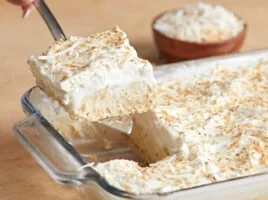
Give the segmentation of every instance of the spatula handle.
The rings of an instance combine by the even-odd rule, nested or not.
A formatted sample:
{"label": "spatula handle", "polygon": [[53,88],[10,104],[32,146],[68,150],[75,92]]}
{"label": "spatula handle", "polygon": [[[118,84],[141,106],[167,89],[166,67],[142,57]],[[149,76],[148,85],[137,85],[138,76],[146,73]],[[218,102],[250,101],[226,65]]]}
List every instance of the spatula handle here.
{"label": "spatula handle", "polygon": [[37,0],[33,2],[34,5],[45,22],[49,29],[52,35],[55,40],[61,40],[59,39],[66,40],[66,37],[61,27],[53,14],[46,4],[44,0]]}

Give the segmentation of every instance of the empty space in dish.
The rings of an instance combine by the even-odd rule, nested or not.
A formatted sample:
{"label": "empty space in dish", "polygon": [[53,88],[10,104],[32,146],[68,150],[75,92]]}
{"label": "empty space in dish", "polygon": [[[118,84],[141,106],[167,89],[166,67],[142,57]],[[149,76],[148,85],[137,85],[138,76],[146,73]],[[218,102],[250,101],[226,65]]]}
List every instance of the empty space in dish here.
{"label": "empty space in dish", "polygon": [[94,124],[97,132],[102,133],[96,138],[92,138],[88,137],[84,138],[74,138],[69,141],[72,146],[76,149],[83,158],[89,162],[103,162],[108,161],[114,159],[124,159],[133,160],[142,164],[146,162],[134,151],[131,144],[130,145],[126,135],[115,130],[111,129],[107,127],[103,128],[98,124]]}

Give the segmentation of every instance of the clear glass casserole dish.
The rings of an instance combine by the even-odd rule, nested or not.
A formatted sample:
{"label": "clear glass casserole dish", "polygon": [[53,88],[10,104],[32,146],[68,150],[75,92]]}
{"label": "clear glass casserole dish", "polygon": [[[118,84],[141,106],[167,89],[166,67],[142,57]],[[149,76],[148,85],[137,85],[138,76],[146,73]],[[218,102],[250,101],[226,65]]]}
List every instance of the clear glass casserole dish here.
{"label": "clear glass casserole dish", "polygon": [[[58,131],[49,123],[32,103],[29,98],[32,88],[22,96],[22,107],[28,117],[14,125],[14,131],[15,135],[23,146],[56,182],[64,184],[72,185],[77,188],[85,199],[157,199],[166,200],[170,199],[193,200],[201,199],[212,200],[216,198],[219,200],[223,199],[234,200],[264,200],[268,199],[268,171],[253,175],[215,183],[181,190],[167,193],[161,193],[138,195],[126,192],[118,189],[112,186],[107,182],[92,168],[86,164],[97,160],[104,161],[119,158],[123,158],[130,159],[142,162],[141,158],[129,147],[124,135],[113,133],[113,130],[109,130],[108,138],[112,137],[115,141],[111,148],[107,149],[99,145],[99,141],[93,138],[74,138],[68,141],[62,137]],[[254,52],[199,60],[173,64],[155,68],[155,77],[160,81],[169,77],[178,75],[178,71],[182,72],[182,68],[193,68],[197,71],[206,70],[207,66],[227,65],[232,66],[236,66],[241,65],[245,66],[257,64],[268,58],[268,49]],[[99,126],[96,131],[103,131]],[[186,72],[183,76],[187,76],[187,69]]]}

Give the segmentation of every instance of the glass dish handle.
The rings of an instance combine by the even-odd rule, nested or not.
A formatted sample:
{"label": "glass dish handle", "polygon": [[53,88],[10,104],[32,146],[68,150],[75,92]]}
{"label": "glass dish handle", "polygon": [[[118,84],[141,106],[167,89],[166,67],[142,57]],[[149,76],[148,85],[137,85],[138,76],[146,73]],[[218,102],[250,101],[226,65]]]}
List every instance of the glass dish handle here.
{"label": "glass dish handle", "polygon": [[[87,166],[84,170],[83,168],[87,163],[81,160],[71,153],[72,147],[70,146],[63,146],[60,140],[61,138],[54,138],[58,136],[56,136],[51,133],[51,131],[44,127],[38,116],[37,112],[29,116],[25,119],[16,123],[13,128],[15,135],[18,139],[22,145],[34,158],[53,179],[57,182],[65,184],[78,185],[83,184],[85,180],[89,180],[90,177],[92,181],[97,176],[96,172],[92,169]],[[82,168],[83,170],[79,170]]]}

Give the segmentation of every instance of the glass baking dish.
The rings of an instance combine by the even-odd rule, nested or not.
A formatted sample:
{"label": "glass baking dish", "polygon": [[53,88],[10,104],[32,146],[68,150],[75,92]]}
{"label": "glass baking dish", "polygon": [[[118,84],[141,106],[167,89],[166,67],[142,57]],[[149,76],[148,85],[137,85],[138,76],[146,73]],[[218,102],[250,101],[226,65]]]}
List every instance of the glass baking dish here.
{"label": "glass baking dish", "polygon": [[[108,134],[102,134],[102,140],[113,138],[114,142],[109,149],[103,147],[98,139],[91,137],[80,138],[80,137],[74,138],[68,141],[64,138],[58,132],[29,100],[29,96],[32,90],[32,88],[22,96],[22,106],[28,118],[14,124],[14,134],[23,146],[56,182],[64,184],[73,185],[81,194],[84,199],[154,199],[169,200],[173,199],[188,200],[224,200],[268,200],[268,171],[253,175],[215,183],[181,190],[167,193],[161,193],[137,195],[120,190],[112,186],[107,182],[92,168],[88,164],[96,160],[103,161],[119,158],[123,158],[135,160],[142,163],[142,159],[135,153],[129,145],[125,135],[109,128],[95,127],[96,132],[108,132]],[[218,65],[239,66],[244,66],[255,65],[261,62],[268,60],[268,50],[260,50],[258,51],[198,60],[172,64],[159,67],[155,67],[155,75],[158,81],[178,75],[187,77],[193,71],[204,71],[209,67],[213,67]],[[193,70],[186,70],[191,68]]]}

